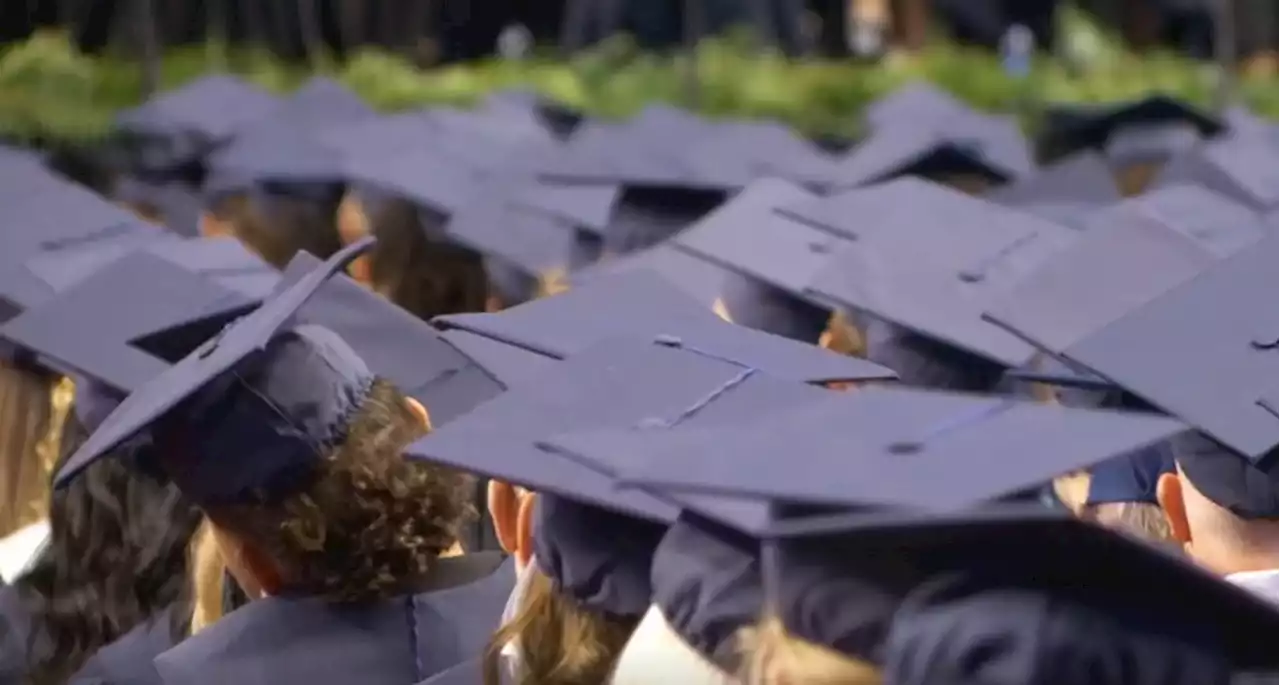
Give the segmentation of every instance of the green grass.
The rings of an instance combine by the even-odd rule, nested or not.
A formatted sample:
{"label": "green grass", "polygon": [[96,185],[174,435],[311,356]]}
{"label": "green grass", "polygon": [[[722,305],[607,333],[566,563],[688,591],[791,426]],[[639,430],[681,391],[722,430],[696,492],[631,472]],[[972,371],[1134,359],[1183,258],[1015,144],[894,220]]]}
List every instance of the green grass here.
{"label": "green grass", "polygon": [[[387,110],[434,104],[468,104],[498,89],[527,88],[596,116],[623,117],[654,101],[682,103],[712,116],[781,119],[810,134],[850,135],[857,131],[863,106],[904,83],[929,80],[978,108],[991,111],[1010,110],[1017,102],[1108,102],[1160,91],[1205,106],[1214,90],[1211,68],[1166,54],[1131,55],[1118,48],[1115,39],[1067,14],[1067,40],[1078,47],[1074,70],[1051,58],[1037,61],[1030,77],[1022,81],[1006,75],[995,56],[940,41],[918,55],[898,55],[877,65],[821,60],[790,61],[776,54],[750,52],[740,40],[703,41],[697,61],[700,86],[696,102],[689,103],[683,59],[638,53],[620,40],[568,62],[542,57],[512,62],[495,60],[464,66],[424,71],[391,54],[367,50],[340,66],[327,59],[316,60],[325,72],[343,81],[375,106]],[[109,133],[115,112],[141,101],[141,73],[137,63],[111,56],[90,57],[77,53],[59,34],[40,34],[0,51],[0,136],[75,144],[89,142]],[[162,83],[169,88],[214,71],[232,71],[274,90],[286,91],[306,78],[311,70],[282,63],[259,51],[232,51],[214,45],[169,52],[162,61]],[[1273,119],[1278,115],[1276,74],[1241,77],[1240,97],[1254,110]]]}

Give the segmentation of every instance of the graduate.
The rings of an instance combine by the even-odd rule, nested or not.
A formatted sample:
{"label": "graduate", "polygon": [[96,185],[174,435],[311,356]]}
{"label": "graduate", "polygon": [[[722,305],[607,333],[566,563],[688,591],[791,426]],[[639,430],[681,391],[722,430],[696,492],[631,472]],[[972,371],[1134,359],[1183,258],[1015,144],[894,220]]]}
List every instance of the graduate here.
{"label": "graduate", "polygon": [[162,682],[350,682],[414,682],[473,656],[496,622],[512,580],[498,557],[442,557],[453,547],[467,512],[465,479],[458,473],[402,460],[401,448],[431,428],[427,410],[371,371],[343,340],[321,325],[288,323],[317,288],[369,244],[353,245],[301,278],[129,396],[62,468],[56,483],[61,487],[123,444],[133,444],[206,513],[230,572],[252,601],[154,660]]}
{"label": "graduate", "polygon": [[[1182,433],[1184,425],[1167,418],[1072,409],[1011,400],[873,387],[752,420],[750,424],[698,429],[598,430],[550,439],[558,449],[603,462],[627,461],[617,480],[654,496],[677,497],[686,510],[760,539],[764,588],[761,625],[746,634],[745,677],[749,682],[910,683],[1228,682],[1235,671],[1274,671],[1275,609],[1188,564],[1098,527],[1005,499],[1053,475]],[[729,497],[785,504],[792,514],[764,530],[755,520],[710,511],[705,501]],[[1027,459],[1027,444],[1042,445],[1037,459]],[[1090,435],[1087,446],[1070,441],[1070,436]],[[1168,604],[1165,590],[1185,600]]]}
{"label": "graduate", "polygon": [[1170,445],[1160,445],[1131,454],[1119,457],[1094,467],[1088,474],[1088,491],[1081,516],[1086,520],[1122,531],[1151,542],[1172,542],[1172,532],[1157,500],[1157,485],[1163,476],[1176,470]]}

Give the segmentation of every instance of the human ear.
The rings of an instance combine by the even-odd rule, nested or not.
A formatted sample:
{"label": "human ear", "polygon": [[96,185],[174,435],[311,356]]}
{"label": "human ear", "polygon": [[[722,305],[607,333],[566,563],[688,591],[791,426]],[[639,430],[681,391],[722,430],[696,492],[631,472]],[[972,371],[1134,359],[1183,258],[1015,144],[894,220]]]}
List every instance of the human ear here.
{"label": "human ear", "polygon": [[1165,473],[1158,478],[1156,491],[1157,501],[1169,525],[1173,539],[1180,543],[1184,548],[1188,548],[1192,542],[1190,528],[1187,520],[1185,499],[1182,484],[1177,474],[1173,473]]}
{"label": "human ear", "polygon": [[487,488],[487,503],[488,511],[493,523],[495,534],[501,548],[509,555],[515,555],[519,545],[518,537],[520,498],[516,488],[508,483],[490,479]]}

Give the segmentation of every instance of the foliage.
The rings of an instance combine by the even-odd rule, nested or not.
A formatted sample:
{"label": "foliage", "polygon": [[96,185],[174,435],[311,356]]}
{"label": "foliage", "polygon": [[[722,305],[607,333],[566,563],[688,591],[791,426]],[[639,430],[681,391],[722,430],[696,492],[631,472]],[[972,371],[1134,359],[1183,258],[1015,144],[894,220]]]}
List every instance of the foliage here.
{"label": "foliage", "polygon": [[[793,61],[774,53],[751,50],[742,38],[703,41],[695,58],[699,88],[691,101],[686,57],[643,54],[624,41],[613,41],[568,62],[538,55],[519,61],[494,60],[462,66],[421,71],[401,57],[375,50],[362,51],[340,67],[324,57],[312,61],[379,107],[389,110],[436,104],[466,104],[498,89],[528,88],[582,111],[605,117],[625,116],[654,101],[683,103],[709,115],[782,119],[811,134],[848,135],[856,131],[862,107],[907,81],[925,78],[985,111],[1020,109],[1023,102],[1112,102],[1159,90],[1207,106],[1214,88],[1212,67],[1161,53],[1136,56],[1122,51],[1117,40],[1067,12],[1063,20],[1065,55],[1037,59],[1028,78],[1019,80],[1005,73],[997,56],[938,41],[918,54],[894,54],[877,64],[824,60]],[[141,70],[136,62],[116,56],[79,55],[60,34],[39,34],[0,51],[0,136],[66,142],[88,141],[109,133],[115,112],[141,101]],[[162,84],[172,88],[210,71],[228,70],[274,90],[288,90],[308,75],[308,67],[288,65],[259,50],[231,50],[217,44],[168,52],[162,61]],[[1240,76],[1240,97],[1256,111],[1273,118],[1277,115],[1277,77],[1274,72]]]}

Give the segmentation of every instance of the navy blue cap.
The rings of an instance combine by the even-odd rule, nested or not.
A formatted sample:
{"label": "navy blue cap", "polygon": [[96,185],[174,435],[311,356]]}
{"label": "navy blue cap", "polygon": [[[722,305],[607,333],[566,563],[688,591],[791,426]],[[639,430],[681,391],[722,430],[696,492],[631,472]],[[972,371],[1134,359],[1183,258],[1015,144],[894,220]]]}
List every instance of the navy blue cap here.
{"label": "navy blue cap", "polygon": [[461,330],[454,329],[441,332],[440,336],[476,363],[505,388],[533,379],[548,368],[553,367],[558,360],[514,345],[509,345],[487,337]]}
{"label": "navy blue cap", "polygon": [[864,121],[874,131],[903,126],[927,124],[972,114],[974,110],[950,94],[928,82],[916,81],[902,86],[869,104],[864,113]]}
{"label": "navy blue cap", "polygon": [[27,310],[0,327],[0,338],[33,354],[40,363],[67,374],[77,375],[126,394],[139,389],[168,368],[169,364],[189,352],[229,318],[244,313],[255,305],[257,301],[148,251],[138,250],[124,255],[69,284],[41,304]]}
{"label": "navy blue cap", "polygon": [[1185,121],[1168,121],[1140,126],[1121,128],[1112,131],[1105,142],[1104,149],[1106,157],[1114,164],[1125,164],[1155,162],[1164,162],[1170,158],[1194,148],[1202,139],[1199,129],[1194,123]]}
{"label": "navy blue cap", "polygon": [[478,188],[475,199],[458,207],[445,226],[446,235],[459,244],[481,254],[494,258],[534,279],[556,273],[566,273],[570,268],[577,235],[572,225],[544,213],[527,211],[513,205],[507,200],[525,184],[517,179],[490,179]]}
{"label": "navy blue cap", "polygon": [[1103,149],[1112,138],[1133,131],[1171,124],[1191,123],[1204,137],[1221,132],[1222,124],[1211,116],[1184,102],[1162,94],[1156,94],[1138,100],[1118,103],[1081,110],[1048,132],[1048,146],[1058,149],[1075,150],[1088,148]]}
{"label": "navy blue cap", "polygon": [[[320,326],[338,335],[363,360],[374,375],[392,382],[406,395],[419,401],[429,412],[433,426],[443,425],[502,392],[503,386],[479,364],[455,346],[448,343],[428,324],[344,275],[338,274],[326,281],[295,314],[296,324]],[[321,260],[301,251],[291,260],[284,273],[280,289],[287,288],[322,266]]]}
{"label": "navy blue cap", "polygon": [[532,181],[513,192],[510,203],[519,208],[545,212],[553,217],[569,223],[577,228],[601,235],[608,226],[621,193],[620,186],[613,184],[560,184]]}
{"label": "navy blue cap", "polygon": [[[989,305],[985,316],[1042,349],[1057,355],[1097,330],[1196,275],[1236,249],[1256,244],[1263,236],[1252,216],[1239,217],[1249,222],[1243,225],[1215,219],[1219,214],[1174,213],[1173,209],[1154,216],[1140,210],[1146,204],[1129,205],[1144,198],[1135,198],[1121,204],[1133,208],[1114,215],[1115,221],[1098,223],[1080,234],[1072,245],[1045,261],[1040,267]],[[1163,195],[1176,189],[1166,189],[1156,199],[1180,199]],[[1183,189],[1194,196],[1202,191]],[[1221,197],[1201,197],[1216,202]]]}
{"label": "navy blue cap", "polygon": [[652,271],[680,289],[685,295],[708,307],[727,307],[725,299],[729,281],[736,277],[726,269],[678,248],[669,241],[646,249],[638,250],[622,256],[607,259],[581,269],[571,274],[570,281],[575,287],[586,286],[598,278],[604,278],[637,270]]}
{"label": "navy blue cap", "polygon": [[[1036,351],[1022,339],[983,319],[983,313],[998,295],[1078,237],[1074,230],[944,188],[911,180],[846,194],[865,196],[865,200],[839,197],[830,200],[847,208],[865,207],[869,211],[851,215],[865,217],[867,228],[856,233],[857,239],[838,248],[827,266],[809,285],[809,292],[827,302],[864,313],[1011,369],[1025,365]],[[888,200],[918,201],[923,207],[898,209],[883,205]]]}
{"label": "navy blue cap", "polygon": [[670,441],[619,478],[623,482],[657,489],[759,497],[799,503],[951,512],[980,505],[1023,491],[1060,475],[1180,434],[1187,426],[1166,417],[1068,408],[1008,398],[963,395],[892,388],[868,388],[850,393],[838,393],[820,402],[754,419],[751,424],[704,430],[701,436],[642,436],[624,439]]}
{"label": "navy blue cap", "polygon": [[732,359],[783,378],[807,382],[820,382],[893,378],[892,372],[875,364],[725,322],[704,306],[688,298],[657,274],[641,270],[604,278],[562,294],[530,302],[495,314],[463,314],[438,317],[433,322],[442,327],[466,330],[558,358],[567,358],[601,340],[622,337],[650,340],[663,336],[688,347]]}
{"label": "navy blue cap", "polygon": [[627,189],[602,237],[604,253],[612,255],[624,255],[636,250],[654,246],[667,240],[720,205],[725,198],[724,193],[685,189]]}
{"label": "navy blue cap", "polygon": [[1122,195],[1105,160],[1097,153],[1086,151],[1069,157],[1010,184],[997,188],[984,196],[987,200],[1003,205],[1020,209],[1075,228],[1085,215],[1096,209],[1121,201]]}
{"label": "navy blue cap", "polygon": [[55,487],[63,487],[91,463],[145,433],[157,449],[150,450],[161,462],[162,468],[189,497],[204,503],[233,501],[250,490],[271,493],[290,487],[341,434],[375,379],[362,360],[335,334],[319,326],[303,325],[281,331],[322,284],[373,244],[372,237],[352,244],[236,322],[132,394],[122,403],[66,462],[54,480]]}
{"label": "navy blue cap", "polygon": [[1086,220],[1083,227],[1087,230],[1114,223],[1138,221],[1153,221],[1177,230],[1195,239],[1217,255],[1223,256],[1231,254],[1253,242],[1263,227],[1256,212],[1228,197],[1203,187],[1183,184],[1165,186],[1129,199],[1093,214]]}
{"label": "navy blue cap", "polygon": [[763,177],[774,177],[816,188],[829,186],[837,170],[838,160],[782,123],[767,121],[717,121],[705,139],[696,142],[686,159],[707,177],[721,179],[725,185],[743,185]]}
{"label": "navy blue cap", "polygon": [[1190,184],[1204,187],[1260,212],[1274,209],[1280,201],[1280,172],[1276,171],[1280,163],[1275,144],[1248,138],[1227,138],[1208,142],[1186,153],[1174,157],[1158,173],[1152,183],[1153,189]]}
{"label": "navy blue cap", "polygon": [[121,113],[117,119],[117,126],[126,132],[157,137],[172,137],[193,136],[208,144],[215,144],[227,140],[242,127],[268,115],[280,105],[280,99],[264,90],[239,78],[222,74],[199,78],[181,87],[161,93],[139,106]]}
{"label": "navy blue cap", "polygon": [[[544,440],[562,432],[609,425],[647,430],[673,426],[730,423],[819,399],[832,391],[774,378],[726,360],[645,340],[610,340],[599,343],[541,373],[536,382],[524,383],[411,446],[407,453],[462,469],[632,516],[668,523],[676,518],[678,500],[654,498],[639,492],[616,492],[611,476],[628,453],[610,455],[611,461],[579,460],[572,451],[551,453],[541,448]],[[758,522],[768,514],[766,507],[739,507],[724,498],[697,498],[712,515],[737,520],[747,516]]]}
{"label": "navy blue cap", "polygon": [[1280,371],[1276,352],[1277,316],[1273,290],[1278,278],[1274,254],[1280,246],[1280,238],[1272,232],[1253,247],[1219,263],[1063,350],[1061,355],[1194,427],[1247,461],[1260,460],[1277,446],[1277,389],[1273,380]]}
{"label": "navy blue cap", "polygon": [[1156,494],[1157,484],[1161,475],[1174,472],[1176,468],[1172,452],[1167,444],[1161,444],[1108,460],[1093,467],[1089,472],[1089,486],[1085,504],[1092,505],[1115,503],[1135,503],[1158,504]]}

